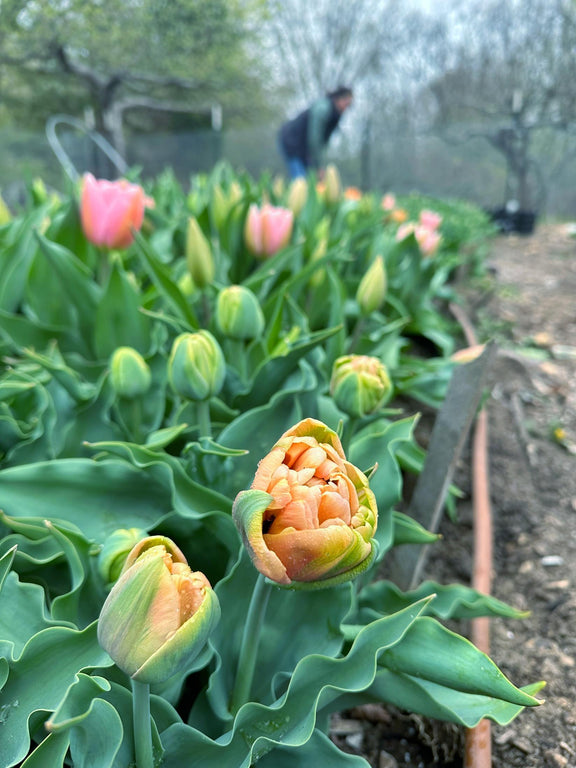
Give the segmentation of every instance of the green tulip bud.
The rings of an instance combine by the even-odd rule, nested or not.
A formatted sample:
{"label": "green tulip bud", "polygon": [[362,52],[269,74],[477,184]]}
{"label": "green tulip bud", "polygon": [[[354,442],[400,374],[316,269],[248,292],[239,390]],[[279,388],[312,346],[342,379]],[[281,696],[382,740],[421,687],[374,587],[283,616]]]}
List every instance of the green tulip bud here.
{"label": "green tulip bud", "polygon": [[362,314],[367,315],[379,309],[384,305],[387,288],[387,281],[385,267],[383,258],[380,254],[376,258],[361,280],[357,291],[356,298]]}
{"label": "green tulip bud", "polygon": [[220,229],[224,226],[230,209],[230,204],[226,195],[220,185],[215,185],[212,191],[211,206],[213,218],[217,228]]}
{"label": "green tulip bud", "polygon": [[210,245],[203,233],[195,217],[190,217],[188,221],[186,244],[186,255],[187,265],[192,278],[193,283],[201,289],[202,289],[213,282],[215,270],[214,262]]}
{"label": "green tulip bud", "polygon": [[264,330],[265,322],[263,313],[257,298],[249,289],[243,286],[233,285],[222,290],[218,296],[216,310],[216,319],[221,332],[229,338],[241,340],[248,340],[259,338]]}
{"label": "green tulip bud", "polygon": [[12,218],[10,211],[7,206],[1,195],[0,196],[0,227],[10,222]]}
{"label": "green tulip bud", "polygon": [[327,202],[331,203],[335,203],[340,200],[342,193],[342,188],[340,176],[338,169],[334,164],[329,164],[326,168],[324,180],[325,188],[325,194]]}
{"label": "green tulip bud", "polygon": [[121,573],[128,554],[139,541],[147,536],[147,531],[139,528],[130,528],[128,529],[118,529],[108,536],[98,556],[98,570],[103,580],[107,584],[111,584],[117,581]]}
{"label": "green tulip bud", "polygon": [[111,358],[110,368],[111,382],[114,390],[118,396],[127,399],[134,399],[143,395],[149,390],[151,383],[151,373],[149,367],[139,352],[131,347],[121,347],[116,349]]}
{"label": "green tulip bud", "polygon": [[287,201],[288,207],[293,212],[295,216],[298,216],[306,204],[308,195],[308,183],[305,177],[298,177],[293,180],[289,188]]}
{"label": "green tulip bud", "polygon": [[98,641],[122,671],[138,682],[149,684],[161,683],[178,673],[185,673],[193,660],[204,647],[220,616],[219,600],[202,572],[192,572],[182,552],[170,539],[159,535],[142,539],[129,553],[122,572],[103,605],[98,622]]}
{"label": "green tulip bud", "polygon": [[390,398],[392,391],[392,384],[386,367],[380,360],[374,357],[359,355],[349,355],[338,358],[334,363],[330,386],[330,392],[337,406],[348,415],[355,418],[360,418],[375,412]]}
{"label": "green tulip bud", "polygon": [[177,337],[173,344],[168,364],[168,378],[173,389],[181,397],[196,401],[204,401],[219,393],[223,385],[226,371],[224,356],[218,343],[211,333],[205,330],[194,333],[184,333]]}

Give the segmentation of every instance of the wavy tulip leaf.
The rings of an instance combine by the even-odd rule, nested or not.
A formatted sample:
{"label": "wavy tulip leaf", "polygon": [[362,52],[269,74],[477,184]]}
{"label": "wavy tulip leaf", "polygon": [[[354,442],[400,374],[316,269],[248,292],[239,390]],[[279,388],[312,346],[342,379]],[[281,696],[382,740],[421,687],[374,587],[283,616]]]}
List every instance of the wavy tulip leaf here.
{"label": "wavy tulip leaf", "polygon": [[358,596],[358,604],[361,612],[368,621],[384,614],[393,613],[424,597],[434,595],[435,599],[429,605],[425,613],[443,619],[469,619],[482,616],[500,616],[517,619],[526,617],[529,613],[518,610],[495,598],[481,593],[469,587],[457,584],[443,586],[433,581],[426,581],[413,590],[404,593],[390,581],[378,581],[364,588]]}
{"label": "wavy tulip leaf", "polygon": [[108,359],[116,348],[124,346],[132,347],[144,355],[149,352],[151,319],[140,311],[141,301],[136,290],[128,279],[118,260],[114,260],[109,278],[95,314],[94,323],[94,343],[97,357],[101,359]]}
{"label": "wavy tulip leaf", "polygon": [[166,299],[168,304],[187,325],[187,330],[191,331],[199,329],[199,324],[195,314],[182,293],[172,278],[166,266],[162,264],[153,250],[140,233],[135,233],[135,243],[143,264],[150,278],[155,285],[159,293]]}
{"label": "wavy tulip leaf", "polygon": [[244,411],[267,403],[274,395],[282,390],[290,376],[298,367],[300,360],[312,350],[339,332],[340,328],[336,327],[310,334],[306,339],[295,343],[286,355],[266,360],[254,374],[252,390],[248,394],[238,396],[234,401],[234,406]]}
{"label": "wavy tulip leaf", "polygon": [[394,615],[374,622],[360,632],[348,654],[342,658],[332,658],[315,654],[304,657],[295,668],[286,694],[270,706],[249,702],[238,711],[232,731],[215,741],[189,726],[174,725],[161,735],[166,751],[165,768],[180,767],[183,754],[193,754],[198,764],[213,762],[223,768],[247,768],[277,746],[296,747],[307,744],[314,732],[317,709],[327,705],[345,691],[363,691],[372,684],[376,676],[378,655],[383,649],[390,648],[399,642],[425,606],[426,600]]}
{"label": "wavy tulip leaf", "polygon": [[35,230],[40,224],[45,215],[45,210],[38,208],[16,225],[13,241],[2,248],[2,259],[0,263],[0,309],[9,312],[16,312],[22,300],[29,269],[37,248],[35,240]]}
{"label": "wavy tulip leaf", "polygon": [[[51,712],[56,709],[81,669],[109,666],[111,661],[105,652],[99,647],[96,636],[96,622],[81,632],[63,627],[51,627],[36,634],[28,641],[19,659],[11,664],[10,674],[3,690],[4,719],[0,725],[0,766],[14,766],[27,755],[30,744],[28,722],[32,713],[42,710]],[[34,685],[29,684],[33,675]]]}
{"label": "wavy tulip leaf", "polygon": [[370,486],[376,497],[379,514],[376,536],[379,546],[378,559],[381,559],[393,544],[394,528],[391,508],[400,500],[402,491],[402,476],[396,457],[396,450],[399,445],[411,440],[417,417],[409,417],[392,423],[384,427],[375,423],[373,430],[369,427],[355,439],[353,439],[349,453],[349,461],[364,471],[377,463],[379,468],[370,476]]}
{"label": "wavy tulip leaf", "polygon": [[476,648],[470,641],[445,628],[434,619],[427,617],[423,617],[415,621],[400,642],[392,648],[383,651],[378,662],[380,666],[461,692],[491,697],[520,706],[534,706],[539,703],[536,699],[515,687],[503,674],[489,657]]}
{"label": "wavy tulip leaf", "polygon": [[0,656],[10,660],[19,658],[27,642],[36,634],[47,628],[56,626],[57,622],[51,620],[47,614],[44,589],[39,585],[20,581],[16,572],[10,572],[5,579],[0,597]]}
{"label": "wavy tulip leaf", "polygon": [[11,347],[18,350],[24,348],[34,348],[38,350],[46,348],[56,340],[60,349],[66,352],[73,350],[77,352],[81,348],[74,333],[70,330],[70,326],[62,326],[52,325],[29,319],[25,316],[13,314],[0,310],[0,334]]}
{"label": "wavy tulip leaf", "polygon": [[218,442],[231,448],[247,450],[248,454],[231,459],[223,465],[219,462],[215,468],[207,463],[208,468],[212,467],[211,482],[233,496],[252,482],[260,458],[266,455],[281,435],[304,416],[299,397],[306,392],[314,390],[317,385],[317,380],[312,370],[302,362],[298,373],[284,382],[284,388],[271,397],[267,404],[246,411],[224,428],[218,437]]}
{"label": "wavy tulip leaf", "polygon": [[70,751],[73,762],[74,768],[114,768],[118,765],[116,757],[122,741],[123,733],[122,721],[113,706],[106,701],[99,698],[94,700],[87,718],[74,727],[70,734]]}
{"label": "wavy tulip leaf", "polygon": [[[386,702],[405,710],[421,714],[425,716],[459,724],[469,728],[475,727],[481,720],[487,718],[501,725],[505,725],[512,721],[522,710],[523,706],[483,695],[467,693],[399,672],[383,669],[378,672],[376,680],[367,693],[366,700]],[[517,690],[534,703],[541,703],[532,697],[542,689],[544,683],[537,683]]]}
{"label": "wavy tulip leaf", "polygon": [[63,768],[65,759],[67,755],[70,741],[68,732],[59,734],[49,734],[31,754],[26,759],[19,768],[48,768]]}
{"label": "wavy tulip leaf", "polygon": [[152,466],[144,473],[123,462],[115,461],[96,462],[86,459],[62,459],[55,461],[19,466],[0,471],[0,484],[2,488],[2,505],[6,513],[14,517],[25,516],[32,512],[42,518],[54,521],[67,520],[80,527],[86,538],[102,542],[114,529],[132,527],[151,529],[172,510],[171,497],[173,485],[170,474],[164,466]]}
{"label": "wavy tulip leaf", "polygon": [[[92,339],[94,314],[101,296],[101,289],[93,282],[90,270],[68,250],[37,233],[41,252],[46,259],[57,281],[59,302],[62,302],[62,294],[66,297],[66,302],[74,311],[72,326],[76,325],[80,330],[86,352],[91,356],[93,343]],[[49,293],[44,285],[45,295]]]}
{"label": "wavy tulip leaf", "polygon": [[6,577],[10,571],[14,558],[16,551],[16,545],[14,545],[0,557],[0,593]]}
{"label": "wavy tulip leaf", "polygon": [[404,544],[422,544],[433,543],[439,539],[441,535],[430,532],[414,519],[407,515],[396,511],[393,511],[393,523],[394,527],[393,534],[393,546],[398,546]]}
{"label": "wavy tulip leaf", "polygon": [[269,754],[264,756],[258,763],[258,768],[295,768],[299,766],[303,768],[316,765],[332,768],[369,768],[369,763],[360,756],[346,753],[341,750],[323,733],[316,728],[309,740],[303,745],[295,748],[285,747],[277,747]]}
{"label": "wavy tulip leaf", "polygon": [[64,698],[46,723],[46,729],[51,733],[58,733],[66,731],[75,726],[88,715],[94,699],[110,689],[111,685],[106,679],[98,676],[90,676],[80,672],[68,689]]}

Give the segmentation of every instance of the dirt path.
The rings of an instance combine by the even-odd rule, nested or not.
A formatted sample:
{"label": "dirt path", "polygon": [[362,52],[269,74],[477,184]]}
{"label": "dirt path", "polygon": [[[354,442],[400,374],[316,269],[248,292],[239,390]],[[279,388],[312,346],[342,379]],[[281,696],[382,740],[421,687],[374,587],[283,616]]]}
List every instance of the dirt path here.
{"label": "dirt path", "polygon": [[532,238],[503,237],[496,240],[491,261],[496,271],[496,281],[486,303],[477,311],[477,328],[499,339],[502,349],[497,363],[489,408],[491,493],[495,530],[494,595],[516,606],[533,611],[525,621],[493,621],[492,656],[516,683],[546,679],[545,704],[537,710],[524,713],[507,728],[495,729],[494,765],[498,768],[576,767],[576,457],[573,451],[576,439],[576,240],[569,238],[564,227],[542,226]]}

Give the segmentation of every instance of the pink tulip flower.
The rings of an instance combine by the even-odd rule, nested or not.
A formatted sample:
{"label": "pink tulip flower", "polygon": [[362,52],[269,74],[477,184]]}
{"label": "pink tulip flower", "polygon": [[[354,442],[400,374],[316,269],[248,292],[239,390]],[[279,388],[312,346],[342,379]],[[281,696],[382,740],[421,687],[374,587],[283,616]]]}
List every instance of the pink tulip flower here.
{"label": "pink tulip flower", "polygon": [[383,210],[388,212],[393,210],[396,205],[396,200],[395,196],[391,193],[386,193],[382,199],[381,206]]}
{"label": "pink tulip flower", "polygon": [[249,209],[245,226],[245,238],[247,246],[256,256],[265,257],[272,256],[288,244],[291,237],[293,225],[293,212],[288,209],[265,204],[260,208],[253,203]]}
{"label": "pink tulip flower", "polygon": [[84,178],[81,199],[81,220],[84,233],[87,239],[95,245],[112,249],[126,249],[133,241],[133,231],[139,231],[143,222],[145,207],[153,207],[154,201],[145,196],[144,190],[138,185],[130,183],[126,180],[112,181],[95,179],[92,174],[86,174]]}
{"label": "pink tulip flower", "polygon": [[440,225],[442,221],[442,216],[434,211],[425,209],[420,212],[419,222],[422,226],[429,230],[437,230]]}

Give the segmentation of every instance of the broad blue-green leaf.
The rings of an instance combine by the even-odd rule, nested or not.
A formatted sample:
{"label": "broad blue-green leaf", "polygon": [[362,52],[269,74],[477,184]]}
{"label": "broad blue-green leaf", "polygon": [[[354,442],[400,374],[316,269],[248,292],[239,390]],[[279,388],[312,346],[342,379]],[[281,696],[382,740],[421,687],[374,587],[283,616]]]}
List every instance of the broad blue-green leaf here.
{"label": "broad blue-green leaf", "polygon": [[[522,711],[523,706],[483,695],[468,693],[402,673],[382,668],[378,673],[375,683],[370,687],[366,700],[386,702],[405,710],[421,714],[425,716],[456,723],[469,728],[475,727],[481,720],[487,718],[501,725],[506,725]],[[544,683],[538,683],[518,689],[529,701],[538,702],[531,698],[542,689]]]}
{"label": "broad blue-green leaf", "polygon": [[492,697],[521,706],[533,706],[538,704],[537,700],[515,687],[503,674],[489,657],[476,648],[470,641],[445,628],[434,619],[423,616],[413,623],[400,642],[391,648],[384,650],[379,659],[379,665],[395,672],[399,672],[466,693]]}
{"label": "broad blue-green leaf", "polygon": [[439,534],[432,533],[426,529],[413,518],[403,513],[393,511],[393,522],[394,526],[393,535],[393,546],[398,546],[404,544],[425,544],[434,542],[439,539]]}
{"label": "broad blue-green leaf", "polygon": [[60,624],[50,619],[47,613],[45,595],[43,588],[37,584],[21,582],[15,572],[11,572],[6,576],[0,595],[0,655],[10,660],[19,658],[27,642],[35,635],[45,629]]}
{"label": "broad blue-green leaf", "polygon": [[135,241],[139,255],[145,268],[160,294],[165,298],[168,304],[189,327],[189,331],[199,329],[199,324],[194,312],[175,282],[171,278],[170,273],[166,266],[162,264],[150,246],[140,233],[135,233]]}
{"label": "broad blue-green leaf", "polygon": [[116,758],[122,741],[123,733],[122,723],[118,714],[112,705],[103,699],[99,698],[94,701],[88,716],[72,729],[70,735],[70,751],[73,762],[74,768],[120,768]]}
{"label": "broad blue-green leaf", "polygon": [[16,546],[13,546],[0,557],[0,593],[5,580],[5,579],[9,572],[10,572],[16,551]]}
{"label": "broad blue-green leaf", "polygon": [[0,472],[0,485],[2,489],[2,505],[5,512],[14,517],[34,515],[54,521],[68,520],[81,528],[86,538],[101,542],[117,528],[137,527],[151,529],[172,509],[171,499],[172,483],[168,470],[162,466],[153,466],[142,472],[124,462],[116,461],[95,462],[87,459],[64,459],[10,468]]}
{"label": "broad blue-green leaf", "polygon": [[393,613],[427,596],[435,595],[435,599],[427,606],[426,613],[442,619],[469,619],[481,616],[502,616],[510,618],[524,618],[528,613],[516,609],[497,599],[460,584],[441,585],[433,581],[425,581],[416,589],[404,593],[391,582],[382,580],[364,587],[358,597],[358,606],[368,621],[384,614]]}
{"label": "broad blue-green leaf", "polygon": [[395,455],[397,446],[412,439],[416,418],[412,417],[394,422],[383,428],[375,424],[373,430],[369,427],[357,438],[353,439],[349,453],[349,461],[364,471],[378,463],[378,469],[370,476],[370,486],[376,497],[379,515],[376,536],[380,547],[378,558],[382,558],[393,542],[394,528],[391,508],[402,498],[402,475]]}
{"label": "broad blue-green leaf", "polygon": [[53,768],[62,768],[68,752],[69,742],[69,733],[62,733],[60,734],[49,734],[39,745],[26,759],[21,765],[21,768]]}
{"label": "broad blue-green leaf", "polygon": [[[27,755],[30,744],[30,737],[28,731],[28,720],[31,714],[40,710],[51,712],[56,709],[79,672],[83,669],[108,666],[111,662],[106,653],[99,647],[96,637],[96,622],[81,632],[63,627],[51,627],[35,634],[26,645],[19,659],[12,663],[8,680],[3,690],[4,718],[0,724],[0,765],[9,766],[15,765]],[[34,685],[29,684],[33,676]]]}
{"label": "broad blue-green leaf", "polygon": [[94,344],[97,356],[101,359],[108,359],[116,348],[124,346],[132,347],[144,355],[149,351],[151,322],[150,318],[140,311],[141,300],[136,290],[128,279],[118,260],[115,260],[104,292],[95,314],[94,323]]}
{"label": "broad blue-green leaf", "polygon": [[363,691],[373,683],[377,670],[377,660],[381,651],[398,643],[424,607],[424,601],[399,613],[373,623],[361,631],[347,655],[342,658],[332,658],[315,654],[307,655],[296,666],[287,693],[270,706],[252,702],[245,704],[238,712],[232,730],[216,742],[189,726],[172,726],[161,737],[166,750],[165,768],[175,768],[181,765],[183,754],[194,754],[198,764],[214,762],[221,768],[247,768],[278,745],[296,747],[306,744],[314,733],[317,709],[328,705],[344,691]]}
{"label": "broad blue-green leaf", "polygon": [[321,766],[325,768],[368,768],[369,764],[365,759],[360,756],[346,753],[341,750],[323,733],[316,728],[309,740],[303,745],[295,748],[283,747],[277,747],[270,753],[258,761],[258,768],[310,768],[310,766]]}

